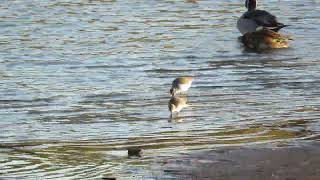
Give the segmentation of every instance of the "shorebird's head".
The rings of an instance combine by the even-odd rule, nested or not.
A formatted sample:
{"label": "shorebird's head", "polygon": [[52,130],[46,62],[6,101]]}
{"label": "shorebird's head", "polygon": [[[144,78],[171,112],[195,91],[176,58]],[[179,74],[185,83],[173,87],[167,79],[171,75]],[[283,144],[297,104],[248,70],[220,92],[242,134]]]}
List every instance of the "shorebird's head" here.
{"label": "shorebird's head", "polygon": [[246,8],[250,11],[251,10],[255,10],[257,6],[257,0],[246,0],[245,5]]}

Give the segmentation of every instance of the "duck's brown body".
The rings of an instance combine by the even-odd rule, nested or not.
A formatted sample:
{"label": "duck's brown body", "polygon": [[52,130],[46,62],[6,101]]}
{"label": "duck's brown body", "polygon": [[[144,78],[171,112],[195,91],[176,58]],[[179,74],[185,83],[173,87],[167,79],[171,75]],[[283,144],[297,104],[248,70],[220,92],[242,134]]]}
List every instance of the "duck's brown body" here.
{"label": "duck's brown body", "polygon": [[258,50],[271,49],[288,48],[290,46],[289,45],[288,41],[291,40],[289,36],[283,35],[279,33],[266,29],[264,29],[259,31],[246,33],[246,34],[242,36],[241,40],[244,45],[249,48],[252,49]]}

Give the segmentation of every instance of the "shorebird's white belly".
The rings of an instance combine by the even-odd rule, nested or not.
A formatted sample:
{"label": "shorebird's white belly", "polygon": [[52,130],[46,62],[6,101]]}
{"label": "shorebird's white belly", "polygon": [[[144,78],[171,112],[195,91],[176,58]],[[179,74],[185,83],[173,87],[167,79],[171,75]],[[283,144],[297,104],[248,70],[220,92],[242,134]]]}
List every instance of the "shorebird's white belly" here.
{"label": "shorebird's white belly", "polygon": [[181,92],[186,91],[190,88],[191,84],[192,83],[187,83],[189,84],[180,84],[179,87],[180,91],[183,91]]}

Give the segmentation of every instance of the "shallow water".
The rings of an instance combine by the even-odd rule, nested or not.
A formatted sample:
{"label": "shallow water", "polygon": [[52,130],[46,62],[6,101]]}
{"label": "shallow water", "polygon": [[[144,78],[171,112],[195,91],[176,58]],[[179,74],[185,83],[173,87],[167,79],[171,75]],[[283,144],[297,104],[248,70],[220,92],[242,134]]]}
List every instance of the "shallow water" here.
{"label": "shallow water", "polygon": [[[153,176],[148,174],[141,174],[140,169],[148,170],[150,164],[161,156],[172,157],[180,153],[191,153],[196,150],[206,150],[221,146],[304,140],[319,141],[320,123],[320,63],[319,59],[320,37],[320,3],[316,1],[262,1],[259,6],[276,14],[282,23],[293,25],[281,31],[295,37],[289,49],[258,53],[246,51],[237,40],[239,33],[235,27],[236,21],[245,9],[242,1],[203,0],[196,3],[186,1],[160,0],[129,1],[121,0],[33,1],[14,0],[3,2],[0,6],[0,118],[0,177],[49,178],[61,178],[72,179],[108,176],[139,178]],[[186,108],[175,119],[170,119],[167,107],[170,86],[173,79],[182,75],[196,76],[188,95],[190,107]],[[142,158],[127,158],[127,148],[140,147],[145,151]]]}

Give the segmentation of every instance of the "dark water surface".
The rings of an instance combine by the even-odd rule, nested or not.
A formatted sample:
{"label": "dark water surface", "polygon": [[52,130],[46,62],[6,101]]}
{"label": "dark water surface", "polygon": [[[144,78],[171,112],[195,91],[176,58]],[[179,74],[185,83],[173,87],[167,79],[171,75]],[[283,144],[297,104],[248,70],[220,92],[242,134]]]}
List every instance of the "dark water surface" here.
{"label": "dark water surface", "polygon": [[[292,142],[308,140],[319,141],[320,129],[320,40],[320,2],[312,0],[303,1],[279,1],[265,0],[259,3],[260,7],[278,15],[280,21],[292,25],[281,32],[294,36],[290,49],[259,53],[245,51],[237,41],[239,34],[235,26],[237,19],[245,10],[243,0],[216,1],[202,0],[197,3],[175,0],[77,0],[51,1],[14,0],[3,1],[0,5],[0,139],[0,178],[9,177],[35,179],[77,179],[81,178],[94,179],[109,175],[125,179],[135,179],[153,177],[147,173],[151,164],[161,157],[174,157],[180,154],[232,145],[246,146],[253,143]],[[188,99],[191,106],[183,110],[177,118],[170,120],[167,105],[169,98],[169,90],[172,80],[179,75],[191,75],[196,77],[193,85],[188,94]],[[142,147],[144,155],[140,158],[127,158],[127,148]]]}

